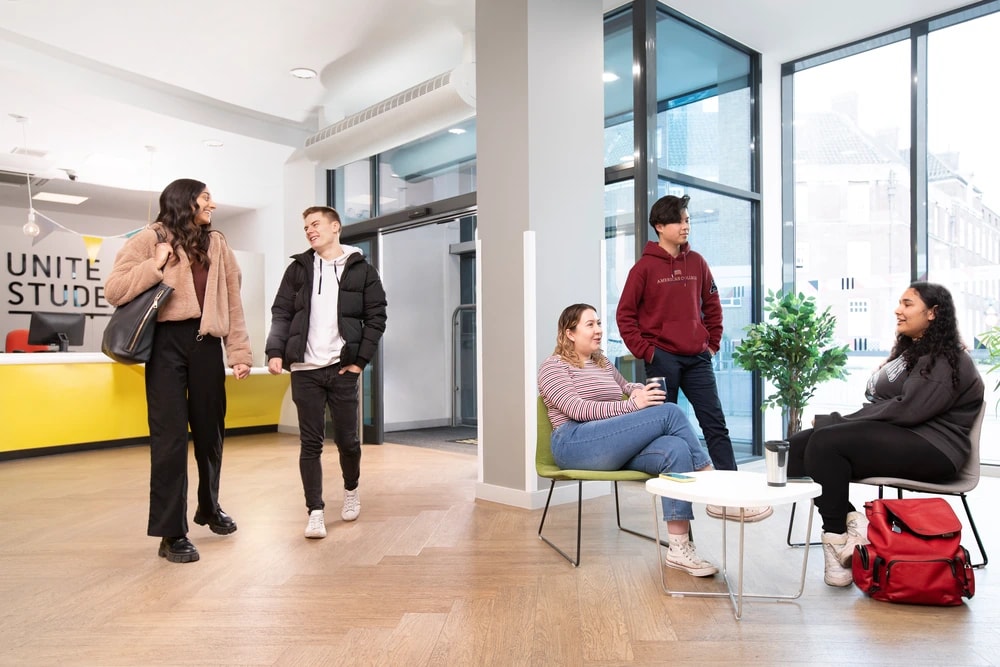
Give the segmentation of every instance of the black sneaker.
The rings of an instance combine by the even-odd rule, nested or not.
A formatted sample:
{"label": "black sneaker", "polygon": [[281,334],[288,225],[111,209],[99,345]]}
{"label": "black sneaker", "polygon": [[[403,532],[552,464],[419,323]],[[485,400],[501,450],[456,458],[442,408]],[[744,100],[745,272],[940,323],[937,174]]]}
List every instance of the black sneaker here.
{"label": "black sneaker", "polygon": [[194,545],[190,542],[186,536],[179,537],[163,537],[159,546],[158,555],[165,558],[170,562],[179,563],[195,562],[199,560],[199,554]]}
{"label": "black sneaker", "polygon": [[237,531],[237,525],[232,518],[219,508],[214,513],[210,514],[203,513],[199,509],[194,516],[194,522],[199,525],[208,525],[212,532],[221,535],[227,535]]}

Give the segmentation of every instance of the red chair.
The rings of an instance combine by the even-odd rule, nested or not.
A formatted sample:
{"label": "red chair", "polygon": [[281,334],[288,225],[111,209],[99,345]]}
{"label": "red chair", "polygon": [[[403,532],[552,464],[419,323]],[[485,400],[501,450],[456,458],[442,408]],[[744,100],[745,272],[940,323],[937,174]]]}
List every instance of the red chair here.
{"label": "red chair", "polygon": [[6,336],[5,347],[6,353],[23,352],[46,352],[50,350],[50,346],[46,345],[32,345],[28,344],[28,337],[29,333],[28,329],[19,329],[10,331]]}

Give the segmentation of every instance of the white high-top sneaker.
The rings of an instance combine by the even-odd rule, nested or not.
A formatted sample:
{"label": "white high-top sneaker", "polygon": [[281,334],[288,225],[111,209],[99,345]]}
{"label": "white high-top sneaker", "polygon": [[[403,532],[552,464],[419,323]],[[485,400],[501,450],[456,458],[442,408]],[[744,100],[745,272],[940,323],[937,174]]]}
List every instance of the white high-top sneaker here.
{"label": "white high-top sneaker", "polygon": [[824,582],[828,585],[838,587],[847,587],[853,582],[853,575],[851,569],[844,567],[841,562],[841,554],[845,549],[848,537],[846,533],[838,534],[822,532],[822,541],[825,565]]}
{"label": "white high-top sneaker", "polygon": [[862,512],[854,511],[847,514],[847,540],[843,549],[840,554],[840,564],[846,568],[851,568],[852,559],[856,546],[870,544],[867,538],[868,524],[867,518]]}

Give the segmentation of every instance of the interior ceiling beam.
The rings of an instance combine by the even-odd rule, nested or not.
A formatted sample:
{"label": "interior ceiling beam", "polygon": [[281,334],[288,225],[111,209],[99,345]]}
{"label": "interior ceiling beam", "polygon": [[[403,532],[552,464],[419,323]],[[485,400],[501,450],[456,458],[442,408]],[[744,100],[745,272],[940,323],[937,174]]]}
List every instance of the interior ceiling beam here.
{"label": "interior ceiling beam", "polygon": [[318,120],[314,117],[308,122],[297,122],[227,103],[207,96],[101,63],[27,37],[0,28],[0,60],[5,68],[46,82],[57,89],[61,87],[80,91],[182,120],[273,143],[298,148],[318,129]]}

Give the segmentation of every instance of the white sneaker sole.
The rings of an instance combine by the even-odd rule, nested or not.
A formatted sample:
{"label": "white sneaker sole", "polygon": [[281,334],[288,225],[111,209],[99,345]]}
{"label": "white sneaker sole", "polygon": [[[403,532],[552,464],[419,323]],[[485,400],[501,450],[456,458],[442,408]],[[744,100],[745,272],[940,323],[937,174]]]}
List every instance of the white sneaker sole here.
{"label": "white sneaker sole", "polygon": [[672,562],[668,559],[665,559],[665,565],[671,568],[683,571],[692,576],[699,577],[706,577],[714,575],[718,572],[718,568],[714,566],[708,566],[700,568],[696,568]]}

